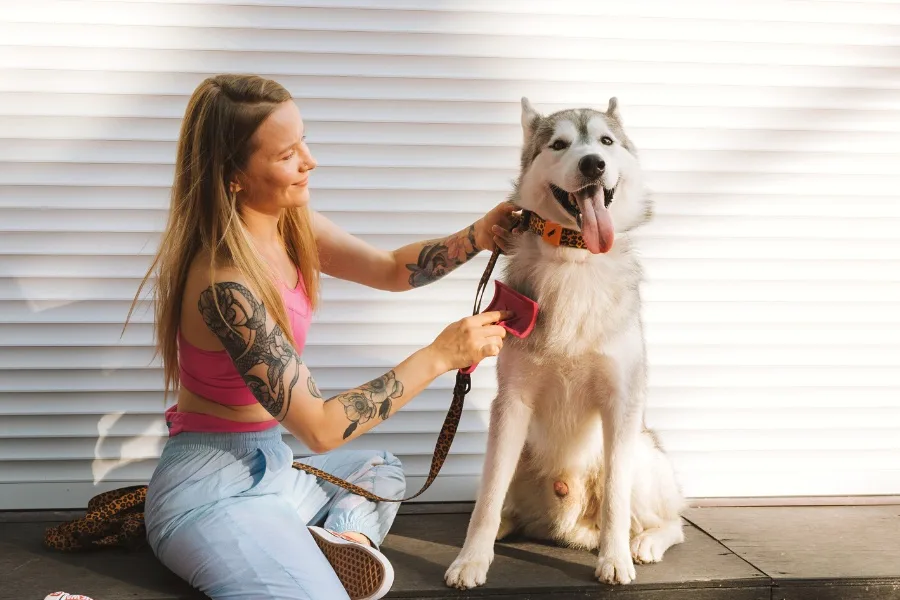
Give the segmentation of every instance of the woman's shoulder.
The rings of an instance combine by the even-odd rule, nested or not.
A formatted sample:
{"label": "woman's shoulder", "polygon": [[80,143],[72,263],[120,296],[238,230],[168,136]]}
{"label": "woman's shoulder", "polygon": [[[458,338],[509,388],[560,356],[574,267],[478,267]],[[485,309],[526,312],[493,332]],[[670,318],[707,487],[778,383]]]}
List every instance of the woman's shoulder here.
{"label": "woman's shoulder", "polygon": [[213,264],[207,251],[201,251],[190,261],[186,278],[186,291],[191,288],[200,291],[207,289],[213,284],[227,283],[232,282],[246,285],[246,278],[240,270],[231,262],[218,256]]}
{"label": "woman's shoulder", "polygon": [[208,255],[199,254],[189,264],[183,291],[183,308],[193,307],[195,313],[205,301],[211,301],[213,296],[217,295],[221,298],[225,294],[232,295],[236,293],[243,297],[251,298],[250,285],[242,272],[232,264],[226,261],[219,259],[212,265]]}
{"label": "woman's shoulder", "polygon": [[209,324],[218,322],[217,316],[221,310],[228,314],[230,309],[242,312],[251,312],[257,303],[248,289],[249,285],[240,270],[223,260],[218,260],[211,266],[208,254],[199,254],[189,264],[183,291],[182,302],[181,328],[185,336],[192,344],[205,350],[218,350],[222,348],[221,342],[213,335]]}

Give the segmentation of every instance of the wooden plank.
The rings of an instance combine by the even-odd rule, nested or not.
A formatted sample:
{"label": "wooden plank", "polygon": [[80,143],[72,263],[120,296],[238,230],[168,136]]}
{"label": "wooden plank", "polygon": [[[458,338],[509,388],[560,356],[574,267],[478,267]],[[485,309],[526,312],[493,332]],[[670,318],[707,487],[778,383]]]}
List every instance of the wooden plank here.
{"label": "wooden plank", "polygon": [[0,525],[0,600],[39,599],[55,591],[66,591],[73,594],[82,594],[98,600],[125,598],[132,600],[203,600],[205,596],[196,592],[157,561],[149,550],[130,552],[123,550],[65,554],[43,549],[41,541],[45,528],[56,523],[46,522],[15,522],[11,520]]}
{"label": "wooden plank", "polygon": [[738,507],[694,508],[685,513],[688,520],[720,541],[731,550],[780,583],[791,579],[900,578],[900,505],[879,506]]}
{"label": "wooden plank", "polygon": [[[693,527],[687,526],[687,542],[670,550],[662,564],[637,567],[638,579],[632,586],[614,588],[597,583],[593,577],[596,555],[527,541],[498,544],[487,586],[465,593],[446,588],[442,575],[462,545],[469,514],[451,513],[400,514],[383,548],[397,572],[390,598],[472,598],[513,599],[617,598],[632,600],[769,600],[771,580]],[[39,598],[57,589],[84,594],[100,600],[107,598],[129,598],[133,600],[195,600],[202,597],[162,566],[147,549],[135,552],[116,550],[91,553],[64,554],[48,551],[41,546],[41,536],[51,521],[35,521],[34,514],[19,518],[8,516],[0,523],[0,572],[5,582],[0,587],[0,600]]]}
{"label": "wooden plank", "polygon": [[774,585],[772,598],[781,600],[900,600],[900,578],[877,579],[867,578],[854,579],[824,580],[780,580]]}
{"label": "wooden plank", "polygon": [[[689,592],[684,598],[721,598],[744,597],[724,592],[725,588],[765,589],[766,599],[770,580],[697,529],[688,526],[686,530],[687,542],[671,549],[659,565],[637,565],[637,581],[626,588],[601,585],[593,578],[597,554],[522,540],[496,545],[494,558],[485,587],[468,592],[472,597],[513,595],[570,593],[577,597],[603,598],[607,597],[674,598],[680,589]],[[384,551],[394,565],[397,575],[393,593],[400,597],[415,597],[427,594],[432,598],[448,592],[443,583],[444,572],[456,556],[463,543],[469,519],[467,514],[447,514],[424,518],[398,516],[391,533],[384,545]],[[625,596],[639,591],[650,595]],[[667,590],[664,596],[655,595],[658,590]],[[708,595],[715,589],[719,595]]]}

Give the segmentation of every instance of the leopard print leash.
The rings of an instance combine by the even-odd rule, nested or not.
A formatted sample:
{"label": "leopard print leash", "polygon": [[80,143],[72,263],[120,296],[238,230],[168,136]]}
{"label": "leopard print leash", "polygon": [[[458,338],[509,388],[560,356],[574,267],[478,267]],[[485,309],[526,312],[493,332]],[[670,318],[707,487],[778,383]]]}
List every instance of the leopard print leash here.
{"label": "leopard print leash", "polygon": [[[422,488],[414,494],[402,499],[392,499],[384,498],[353,484],[321,470],[299,462],[293,462],[293,467],[311,474],[318,478],[372,501],[381,502],[402,502],[415,498],[425,492],[437,477],[446,459],[455,436],[462,413],[466,394],[471,390],[471,375],[458,370],[454,388],[452,401],[437,439],[428,476]],[[483,295],[500,254],[499,247],[493,251],[479,283],[472,315],[479,314]]]}

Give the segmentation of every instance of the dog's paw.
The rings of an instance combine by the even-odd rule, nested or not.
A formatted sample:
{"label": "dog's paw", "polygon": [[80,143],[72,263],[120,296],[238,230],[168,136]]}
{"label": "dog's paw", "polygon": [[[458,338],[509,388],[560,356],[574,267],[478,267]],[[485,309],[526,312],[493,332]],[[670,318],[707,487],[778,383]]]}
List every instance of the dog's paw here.
{"label": "dog's paw", "polygon": [[600,555],[597,567],[595,571],[595,576],[602,582],[610,584],[627,584],[633,581],[636,577],[635,568],[631,557],[628,552],[607,552]]}
{"label": "dog's paw", "polygon": [[635,563],[642,564],[656,563],[661,561],[666,550],[667,546],[664,539],[661,539],[661,531],[658,529],[648,529],[633,538],[631,545],[631,554]]}
{"label": "dog's paw", "polygon": [[487,573],[493,558],[493,550],[486,552],[462,552],[450,566],[445,574],[445,582],[450,587],[464,590],[483,585],[486,581]]}

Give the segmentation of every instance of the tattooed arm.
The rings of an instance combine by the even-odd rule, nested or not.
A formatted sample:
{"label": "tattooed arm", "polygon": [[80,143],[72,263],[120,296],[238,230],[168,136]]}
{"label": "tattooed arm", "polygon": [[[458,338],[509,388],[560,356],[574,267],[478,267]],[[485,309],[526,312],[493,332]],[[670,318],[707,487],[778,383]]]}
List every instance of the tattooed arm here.
{"label": "tattooed arm", "polygon": [[403,291],[423,286],[436,281],[468,261],[483,249],[492,250],[495,243],[502,243],[504,234],[493,229],[496,224],[504,231],[511,223],[509,216],[514,207],[508,203],[501,203],[473,224],[451,235],[441,238],[412,243],[393,251],[379,250],[344,231],[322,215],[313,212],[313,221],[323,272],[333,276],[363,284],[374,288],[395,291]]}
{"label": "tattooed arm", "polygon": [[[491,350],[485,355],[483,348],[496,343],[498,353],[505,331],[498,326],[480,328],[480,339],[464,331],[454,332],[451,326],[432,344],[418,351],[380,377],[328,399],[323,398],[310,372],[272,317],[238,274],[226,271],[221,274],[220,280],[200,293],[198,308],[205,324],[221,342],[257,401],[290,432],[315,452],[325,452],[358,436],[388,418],[431,383],[436,377],[460,364],[471,364],[474,353],[469,349],[468,359],[457,357],[464,342],[478,349],[478,357],[495,353]],[[495,322],[500,315],[493,315]]]}
{"label": "tattooed arm", "polygon": [[438,280],[467,262],[481,251],[475,240],[475,224],[446,238],[425,241],[408,245],[395,251],[396,263],[402,266],[399,275],[403,282],[399,284],[401,289],[411,289],[421,287]]}

